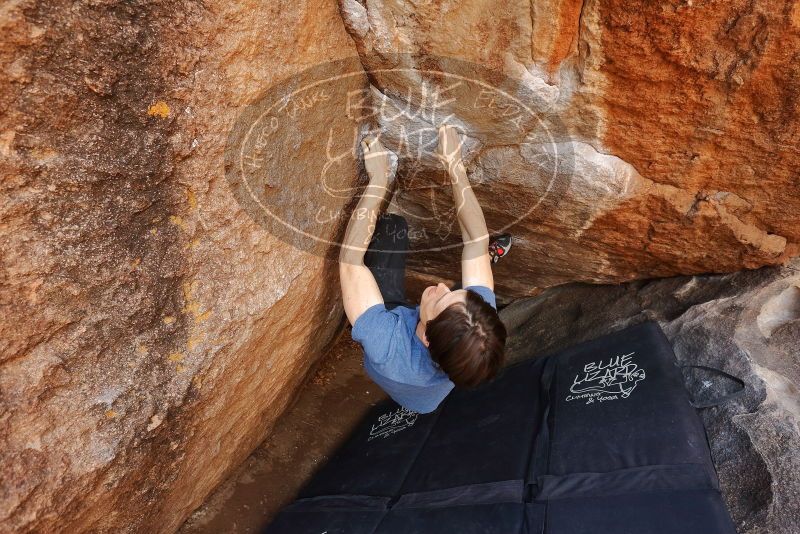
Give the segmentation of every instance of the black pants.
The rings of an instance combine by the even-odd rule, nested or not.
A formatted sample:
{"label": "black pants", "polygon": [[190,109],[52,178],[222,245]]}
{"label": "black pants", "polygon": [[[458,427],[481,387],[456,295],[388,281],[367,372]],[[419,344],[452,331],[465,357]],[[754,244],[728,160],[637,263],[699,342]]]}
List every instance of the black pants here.
{"label": "black pants", "polygon": [[406,256],[409,248],[408,227],[405,217],[395,214],[383,214],[378,219],[372,239],[364,257],[364,263],[371,271],[377,283],[387,309],[391,309],[397,306],[411,306],[406,297],[405,278]]}

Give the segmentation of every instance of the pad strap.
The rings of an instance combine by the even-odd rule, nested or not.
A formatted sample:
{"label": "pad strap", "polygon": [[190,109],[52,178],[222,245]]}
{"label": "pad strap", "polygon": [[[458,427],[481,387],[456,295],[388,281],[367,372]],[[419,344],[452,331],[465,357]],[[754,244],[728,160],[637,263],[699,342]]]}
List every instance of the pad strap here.
{"label": "pad strap", "polygon": [[[529,465],[527,481],[529,485],[535,485],[540,489],[542,485],[541,476],[548,473],[549,465],[551,434],[550,425],[554,414],[552,408],[554,403],[551,395],[558,362],[556,358],[549,357],[545,364],[540,380],[540,397],[544,410],[539,421],[538,432],[535,441],[531,460]],[[533,495],[533,488],[529,488],[529,495]]]}
{"label": "pad strap", "polygon": [[705,370],[727,378],[739,384],[739,388],[729,393],[708,401],[698,402],[692,398],[690,402],[693,407],[700,409],[717,406],[739,397],[745,393],[746,385],[744,381],[738,377],[716,368],[703,365],[682,365],[680,369],[692,368]]}

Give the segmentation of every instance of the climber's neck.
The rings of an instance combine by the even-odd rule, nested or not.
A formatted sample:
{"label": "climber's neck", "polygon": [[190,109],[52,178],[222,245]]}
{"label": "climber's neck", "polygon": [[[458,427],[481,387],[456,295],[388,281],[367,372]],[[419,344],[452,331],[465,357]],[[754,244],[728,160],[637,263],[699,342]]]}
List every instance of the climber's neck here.
{"label": "climber's neck", "polygon": [[429,344],[425,335],[425,328],[420,320],[416,327],[415,333],[419,340],[420,340],[427,348]]}

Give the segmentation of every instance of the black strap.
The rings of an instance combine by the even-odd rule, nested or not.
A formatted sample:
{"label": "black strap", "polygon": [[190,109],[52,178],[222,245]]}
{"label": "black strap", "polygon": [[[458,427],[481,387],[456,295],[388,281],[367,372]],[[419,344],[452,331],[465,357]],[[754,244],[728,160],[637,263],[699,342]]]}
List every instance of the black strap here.
{"label": "black strap", "polygon": [[738,377],[716,368],[703,365],[682,365],[680,369],[693,368],[700,369],[712,372],[729,379],[739,384],[740,387],[736,390],[732,392],[711,400],[703,402],[697,402],[693,399],[689,400],[692,406],[699,409],[711,407],[720,405],[734,399],[742,396],[745,392],[746,385],[744,381]]}
{"label": "black strap", "polygon": [[507,503],[519,503],[524,501],[524,480],[507,480],[484,483],[480,483],[429,491],[404,494],[398,497],[394,502],[390,501],[387,505],[387,509],[401,510],[405,509],[447,507],[468,505],[473,506],[488,504]]}
{"label": "black strap", "polygon": [[532,500],[534,495],[533,486],[541,487],[540,477],[548,472],[550,451],[550,429],[551,409],[553,404],[551,392],[556,372],[557,358],[549,357],[544,366],[540,381],[540,399],[544,408],[539,424],[538,433],[535,440],[533,453],[528,468],[528,494],[526,498]]}
{"label": "black strap", "polygon": [[561,475],[545,475],[540,477],[543,483],[536,500],[540,501],[562,499],[605,497],[622,494],[634,494],[644,492],[709,489],[713,490],[717,489],[708,475],[706,464],[686,463],[687,464],[647,465],[623,468],[607,472],[580,472]]}

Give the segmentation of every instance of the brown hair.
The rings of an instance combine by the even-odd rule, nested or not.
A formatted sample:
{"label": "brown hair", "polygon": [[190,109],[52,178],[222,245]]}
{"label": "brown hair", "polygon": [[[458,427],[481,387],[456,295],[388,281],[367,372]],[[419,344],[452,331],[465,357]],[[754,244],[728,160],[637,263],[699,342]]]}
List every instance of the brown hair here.
{"label": "brown hair", "polygon": [[477,293],[467,289],[466,294],[466,303],[453,303],[426,324],[426,334],[432,359],[438,364],[456,386],[463,387],[473,387],[494,377],[504,362],[504,348],[507,335],[505,327],[499,318],[497,311]]}

